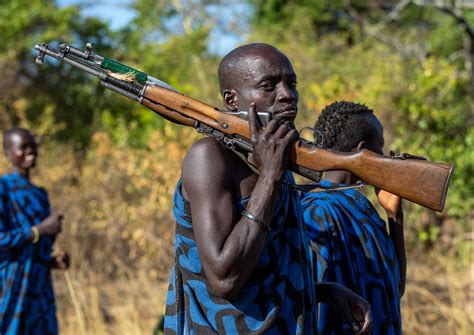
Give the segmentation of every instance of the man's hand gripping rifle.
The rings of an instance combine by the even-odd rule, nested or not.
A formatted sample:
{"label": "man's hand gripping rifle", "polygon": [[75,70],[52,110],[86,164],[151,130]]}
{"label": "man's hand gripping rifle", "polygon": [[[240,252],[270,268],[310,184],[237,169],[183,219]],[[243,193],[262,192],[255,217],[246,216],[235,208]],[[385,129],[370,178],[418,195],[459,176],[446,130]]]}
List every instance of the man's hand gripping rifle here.
{"label": "man's hand gripping rifle", "polygon": [[[142,104],[170,121],[195,128],[205,135],[214,137],[229,148],[245,152],[251,152],[253,148],[250,140],[250,130],[244,112],[231,113],[221,111],[217,108],[183,95],[167,84],[142,72],[111,59],[91,53],[92,45],[88,43],[84,51],[63,43],[56,48],[44,44],[34,46],[40,52],[35,62],[42,65],[45,54],[71,65],[99,78],[103,86]],[[336,170],[348,170],[367,183],[439,212],[443,210],[450,177],[453,167],[447,164],[415,159],[398,159],[376,154],[367,150],[349,153],[332,151],[317,147],[313,142],[300,138],[292,149],[290,170],[314,181],[319,181],[319,171]],[[260,118],[268,119],[272,116],[268,113],[259,113]]]}

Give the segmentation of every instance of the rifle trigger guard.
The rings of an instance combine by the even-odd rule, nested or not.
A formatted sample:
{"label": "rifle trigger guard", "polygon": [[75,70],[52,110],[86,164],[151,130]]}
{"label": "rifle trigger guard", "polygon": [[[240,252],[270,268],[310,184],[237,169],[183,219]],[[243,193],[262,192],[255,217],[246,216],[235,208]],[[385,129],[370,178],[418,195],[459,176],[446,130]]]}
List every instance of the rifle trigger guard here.
{"label": "rifle trigger guard", "polygon": [[[318,147],[323,147],[324,140],[322,135],[319,131],[312,127],[307,126],[300,129],[299,132],[300,141],[306,145],[312,146],[311,150],[315,150]],[[315,137],[313,141],[311,141],[302,137],[302,133],[304,130],[308,130],[312,131]]]}

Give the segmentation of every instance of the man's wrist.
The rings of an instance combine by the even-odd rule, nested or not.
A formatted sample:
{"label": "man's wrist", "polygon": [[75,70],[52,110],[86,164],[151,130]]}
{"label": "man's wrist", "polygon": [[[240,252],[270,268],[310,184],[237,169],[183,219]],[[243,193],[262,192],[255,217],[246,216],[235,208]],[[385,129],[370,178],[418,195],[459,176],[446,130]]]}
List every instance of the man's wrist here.
{"label": "man's wrist", "polygon": [[258,219],[257,217],[250,213],[245,210],[243,210],[241,214],[243,216],[256,223],[263,229],[267,232],[269,232],[271,229],[270,225],[267,223],[262,219]]}
{"label": "man's wrist", "polygon": [[40,223],[39,225],[35,226],[37,230],[40,237],[45,234],[44,233],[43,227]]}
{"label": "man's wrist", "polygon": [[265,171],[265,170],[260,173],[260,178],[265,182],[271,184],[276,184],[281,181],[282,177],[283,179],[283,174],[273,170],[269,171]]}
{"label": "man's wrist", "polygon": [[404,215],[403,210],[400,205],[400,207],[396,212],[386,211],[388,219],[398,223],[402,223]]}

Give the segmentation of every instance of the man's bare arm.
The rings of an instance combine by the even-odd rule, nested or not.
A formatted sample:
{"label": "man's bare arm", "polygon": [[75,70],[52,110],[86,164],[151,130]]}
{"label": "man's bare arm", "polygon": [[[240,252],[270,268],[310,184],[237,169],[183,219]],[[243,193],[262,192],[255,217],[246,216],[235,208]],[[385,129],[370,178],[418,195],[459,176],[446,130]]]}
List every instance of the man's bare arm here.
{"label": "man's bare arm", "polygon": [[390,237],[394,246],[395,251],[398,262],[400,275],[401,285],[400,290],[401,288],[400,296],[403,296],[405,290],[406,278],[406,255],[404,239],[404,216],[402,206],[402,199],[396,195],[390,193],[382,190],[377,191],[377,196],[380,203],[385,210],[386,211],[389,225]]}
{"label": "man's bare arm", "polygon": [[[261,254],[267,233],[260,224],[236,212],[235,205],[237,200],[235,196],[238,185],[235,175],[239,167],[228,164],[236,161],[233,154],[212,139],[206,139],[199,142],[191,148],[184,161],[182,175],[184,188],[191,204],[194,232],[205,274],[215,294],[231,300],[237,296],[240,289],[253,271]],[[255,135],[251,138],[254,144],[254,155],[253,160],[260,173],[251,192],[246,211],[266,224],[270,223],[274,205],[287,165],[290,146],[296,138],[296,132],[283,125],[271,121],[264,130],[251,123]],[[250,122],[255,122],[253,111]]]}
{"label": "man's bare arm", "polygon": [[399,267],[401,284],[401,288],[400,297],[404,296],[406,281],[406,270],[407,266],[406,261],[406,255],[404,239],[404,230],[403,225],[404,217],[403,212],[400,208],[400,212],[393,216],[388,215],[388,220],[390,232],[390,236],[394,245]]}

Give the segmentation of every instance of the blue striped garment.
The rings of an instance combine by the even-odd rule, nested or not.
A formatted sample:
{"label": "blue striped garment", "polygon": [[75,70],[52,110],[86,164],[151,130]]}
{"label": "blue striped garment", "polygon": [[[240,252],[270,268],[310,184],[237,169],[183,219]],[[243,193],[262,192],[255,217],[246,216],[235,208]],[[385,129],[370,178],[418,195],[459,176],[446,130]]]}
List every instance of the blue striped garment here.
{"label": "blue striped garment", "polygon": [[[326,192],[313,192],[302,194],[302,202],[305,223],[311,242],[311,247],[315,252],[315,276],[319,282],[334,281],[340,283],[366,299],[370,303],[373,320],[372,333],[386,335],[401,334],[400,289],[400,277],[397,260],[393,244],[388,235],[386,224],[366,197],[354,189],[349,190]],[[319,312],[318,329],[321,334],[353,334],[348,324],[344,322],[332,306],[328,304],[320,304]],[[327,181],[321,181],[322,186],[338,186]]]}
{"label": "blue striped garment", "polygon": [[[174,200],[174,213],[177,221],[175,247],[175,264],[172,271],[168,293],[165,320],[165,334],[314,334],[316,323],[316,308],[310,256],[307,238],[303,231],[302,213],[297,194],[288,183],[293,183],[292,176],[288,175],[277,199],[271,225],[272,229],[267,235],[265,245],[259,260],[251,276],[243,286],[237,299],[231,302],[212,294],[204,273],[194,236],[189,203],[182,197],[181,190],[182,185],[179,181]],[[247,196],[236,203],[236,212],[241,212],[248,202]]]}
{"label": "blue striped garment", "polygon": [[17,334],[32,334],[45,335],[58,333],[55,311],[54,297],[50,273],[51,254],[54,238],[43,235],[37,244],[32,244],[30,238],[30,226],[38,224],[50,214],[50,207],[46,191],[34,185],[17,173],[0,177],[0,324],[0,334],[10,335]]}

